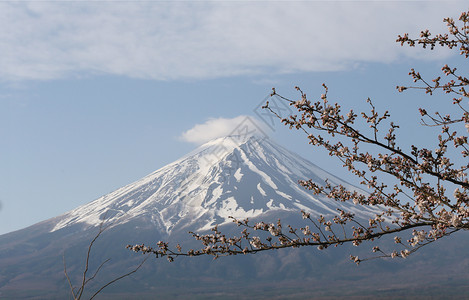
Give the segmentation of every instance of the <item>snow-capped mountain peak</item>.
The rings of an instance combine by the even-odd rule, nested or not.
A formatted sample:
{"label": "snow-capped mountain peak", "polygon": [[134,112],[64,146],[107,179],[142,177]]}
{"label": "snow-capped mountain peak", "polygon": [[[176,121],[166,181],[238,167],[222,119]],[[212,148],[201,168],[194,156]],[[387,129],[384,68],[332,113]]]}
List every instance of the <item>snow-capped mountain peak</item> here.
{"label": "snow-capped mountain peak", "polygon": [[368,215],[372,213],[356,209],[353,204],[339,203],[323,197],[313,195],[297,184],[299,179],[311,179],[324,185],[326,178],[333,184],[341,184],[351,189],[357,189],[321,169],[310,162],[278,145],[269,139],[253,135],[234,135],[213,140],[201,146],[187,155],[141,179],[67,213],[59,217],[59,221],[51,231],[55,231],[70,225],[78,223],[97,226],[105,219],[114,226],[137,219],[142,219],[148,224],[153,224],[168,234],[176,228],[183,228],[196,225],[199,231],[209,229],[214,225],[230,222],[229,215],[238,218],[252,218],[276,210],[296,211],[305,210],[315,215],[336,214],[336,208],[346,209],[361,215]]}

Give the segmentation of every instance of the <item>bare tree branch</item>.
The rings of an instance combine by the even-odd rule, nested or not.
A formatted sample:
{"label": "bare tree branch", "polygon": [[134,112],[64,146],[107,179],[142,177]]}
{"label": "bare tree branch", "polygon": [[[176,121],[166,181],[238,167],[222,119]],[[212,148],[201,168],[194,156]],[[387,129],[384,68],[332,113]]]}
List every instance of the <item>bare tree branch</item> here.
{"label": "bare tree branch", "polygon": [[103,289],[119,280],[120,280],[138,271],[148,258],[150,256],[147,256],[136,268],[129,272],[110,281],[103,286],[96,292],[93,295],[90,299],[90,300],[92,299],[100,293]]}
{"label": "bare tree branch", "polygon": [[[104,227],[104,219],[100,224],[98,233],[94,237],[89,244],[86,256],[85,265],[80,286],[76,292],[75,291],[77,288],[73,286],[72,282],[67,272],[65,257],[65,252],[63,255],[64,273],[67,279],[70,289],[72,295],[74,300],[78,300],[82,298],[85,288],[89,282],[96,278],[97,275],[105,264],[110,261],[110,258],[101,263],[97,269],[91,277],[87,278],[87,273],[89,269],[89,262],[91,255],[91,251],[94,244],[104,231],[109,228],[110,224]],[[138,266],[131,271],[120,276],[108,282],[102,286],[99,290],[94,293],[90,299],[92,299],[100,293],[103,289],[112,284],[138,271],[148,258],[147,256]]]}

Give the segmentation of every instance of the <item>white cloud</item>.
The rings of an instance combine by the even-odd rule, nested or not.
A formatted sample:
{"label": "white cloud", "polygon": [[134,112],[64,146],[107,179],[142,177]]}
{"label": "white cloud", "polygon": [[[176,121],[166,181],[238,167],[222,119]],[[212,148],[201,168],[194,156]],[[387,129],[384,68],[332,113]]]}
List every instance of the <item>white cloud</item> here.
{"label": "white cloud", "polygon": [[211,118],[202,124],[197,124],[192,128],[186,131],[181,135],[181,139],[187,142],[198,144],[202,144],[214,139],[231,135],[242,135],[255,134],[265,136],[268,131],[267,127],[257,119],[251,116],[241,115],[234,118]]}
{"label": "white cloud", "polygon": [[[44,80],[94,74],[108,74],[159,80],[212,78],[237,75],[339,70],[353,67],[362,62],[393,62],[403,57],[422,58],[422,51],[401,47],[394,42],[398,33],[410,32],[416,35],[423,27],[445,32],[442,18],[449,16],[457,17],[461,11],[467,9],[467,3],[455,1],[448,2],[368,2],[253,2],[117,2],[74,2],[62,3],[41,1],[37,3],[25,2],[20,3],[0,2],[0,80],[9,81],[29,79]],[[435,56],[446,54],[441,52]]]}

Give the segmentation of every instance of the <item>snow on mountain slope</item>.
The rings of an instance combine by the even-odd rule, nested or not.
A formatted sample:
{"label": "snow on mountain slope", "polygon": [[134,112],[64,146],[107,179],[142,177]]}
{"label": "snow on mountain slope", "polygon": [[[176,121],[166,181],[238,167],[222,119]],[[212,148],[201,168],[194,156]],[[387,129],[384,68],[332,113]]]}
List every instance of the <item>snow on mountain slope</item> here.
{"label": "snow on mountain slope", "polygon": [[208,229],[217,224],[223,224],[232,221],[227,217],[232,216],[239,218],[251,218],[275,210],[298,211],[302,209],[316,215],[336,214],[338,208],[345,209],[365,218],[377,211],[365,210],[350,203],[339,203],[322,196],[315,196],[298,185],[299,179],[310,179],[324,185],[327,178],[332,184],[341,184],[350,189],[357,189],[306,160],[269,140],[253,136],[230,136],[208,142],[182,158],[137,181],[67,213],[59,217],[59,221],[51,231],[55,231],[73,224],[80,223],[97,226],[104,218],[115,226],[137,218],[142,218],[152,223],[165,233],[169,233],[176,228],[182,228],[196,224],[198,230]]}

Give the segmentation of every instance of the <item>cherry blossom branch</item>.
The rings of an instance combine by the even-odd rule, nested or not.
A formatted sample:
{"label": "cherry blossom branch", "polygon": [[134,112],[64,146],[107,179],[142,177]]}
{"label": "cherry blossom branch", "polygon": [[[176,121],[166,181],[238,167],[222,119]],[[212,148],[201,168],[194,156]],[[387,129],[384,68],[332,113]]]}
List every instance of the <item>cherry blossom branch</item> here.
{"label": "cherry blossom branch", "polygon": [[[423,107],[419,109],[422,125],[439,127],[441,131],[429,144],[436,143],[436,148],[411,146],[407,151],[399,147],[396,132],[400,127],[390,120],[391,116],[388,111],[380,114],[371,100],[367,99],[370,109],[357,115],[353,110],[343,114],[341,104],[328,102],[328,86],[323,83],[324,92],[317,101],[310,101],[305,93],[297,86],[300,100],[293,100],[278,94],[274,88],[272,94],[296,109],[298,114],[283,118],[267,103],[262,107],[291,129],[304,131],[310,144],[324,149],[341,162],[346,169],[361,180],[361,184],[367,187],[369,194],[349,190],[341,185],[333,186],[326,181],[326,186],[321,186],[312,180],[301,180],[299,184],[314,194],[320,194],[339,202],[349,202],[378,210],[374,217],[370,217],[367,224],[351,213],[339,209],[339,215],[315,218],[303,211],[303,218],[311,222],[313,230],[307,225],[299,229],[288,226],[288,233],[283,232],[280,220],[277,225],[261,222],[251,225],[248,220],[232,220],[244,228],[240,236],[227,237],[215,227],[212,234],[192,234],[194,238],[202,243],[203,248],[184,252],[179,244],[173,249],[160,240],[155,248],[143,245],[128,245],[127,249],[143,253],[152,253],[157,257],[165,257],[172,262],[176,256],[192,256],[211,255],[215,257],[231,255],[246,254],[291,247],[316,246],[321,250],[331,246],[338,246],[349,242],[357,246],[366,240],[373,241],[387,235],[394,235],[395,244],[401,248],[387,253],[376,246],[372,249],[375,256],[363,259],[353,256],[352,260],[357,263],[370,259],[388,257],[406,257],[426,245],[458,231],[469,229],[469,182],[467,172],[469,168],[469,147],[467,133],[461,134],[460,124],[469,132],[469,109],[462,100],[469,98],[465,87],[469,84],[469,78],[458,74],[457,69],[444,65],[441,70],[447,79],[444,83],[441,77],[428,81],[412,68],[409,74],[413,81],[422,85],[408,87],[397,86],[399,93],[409,89],[424,90],[429,96],[440,90],[446,95],[456,95],[451,99],[458,112],[451,115],[437,112],[431,117]],[[469,12],[463,12],[459,18],[460,26],[451,18],[444,19],[450,34],[439,34],[433,37],[428,30],[421,31],[420,38],[412,39],[406,34],[398,37],[397,42],[411,46],[421,45],[425,48],[433,49],[438,46],[458,49],[465,58],[469,58]],[[404,243],[399,235],[411,231],[411,238]],[[265,237],[252,235],[254,231],[262,233]],[[448,187],[456,188],[452,194],[447,192]],[[393,185],[386,183],[393,179]]]}

